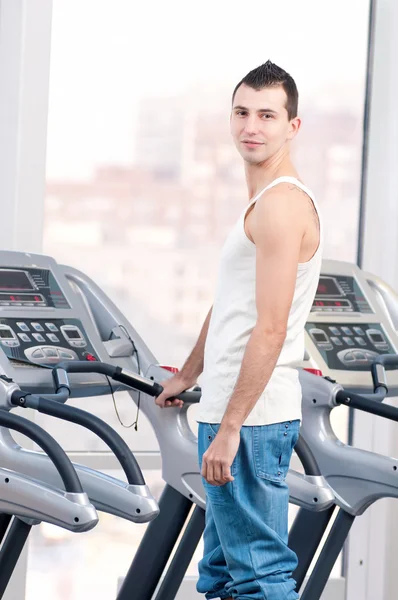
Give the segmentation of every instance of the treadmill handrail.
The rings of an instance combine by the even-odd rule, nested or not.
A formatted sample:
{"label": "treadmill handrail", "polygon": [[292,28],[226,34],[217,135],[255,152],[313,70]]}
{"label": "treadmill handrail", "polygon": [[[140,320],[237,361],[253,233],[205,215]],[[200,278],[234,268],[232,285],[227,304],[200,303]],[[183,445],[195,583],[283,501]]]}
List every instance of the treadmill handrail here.
{"label": "treadmill handrail", "polygon": [[387,378],[385,366],[395,366],[398,368],[398,354],[382,354],[377,356],[371,365],[372,376],[374,387],[375,393],[380,388],[384,388],[387,394],[388,393]]}
{"label": "treadmill handrail", "polygon": [[12,414],[6,411],[0,411],[0,425],[12,430],[18,431],[36,443],[48,456],[53,463],[63,481],[66,491],[73,493],[83,493],[83,489],[81,483],[72,463],[62,448],[54,438],[38,425],[18,415]]}
{"label": "treadmill handrail", "polygon": [[342,389],[338,391],[335,397],[335,402],[338,404],[343,404],[350,407],[395,421],[398,421],[398,408],[393,406],[380,403],[369,397],[362,396]]}
{"label": "treadmill handrail", "polygon": [[62,404],[57,401],[15,390],[11,396],[11,404],[25,408],[31,408],[45,414],[80,425],[90,430],[104,441],[114,454],[118,460],[125,474],[129,484],[134,485],[145,485],[145,481],[141,470],[136,460],[134,455],[127,444],[123,439],[113,428],[96,416],[79,408]]}
{"label": "treadmill handrail", "polygon": [[[153,380],[149,379],[125,369],[102,362],[72,361],[74,362],[63,362],[58,364],[53,370],[53,376],[56,389],[60,388],[62,384],[60,382],[65,380],[65,372],[74,373],[99,373],[107,376],[134,389],[155,397],[159,396],[163,390],[162,386]],[[195,390],[193,391],[185,391],[175,397],[182,400],[187,403],[195,403],[199,402],[201,395],[201,391]],[[42,398],[47,397],[42,394]]]}

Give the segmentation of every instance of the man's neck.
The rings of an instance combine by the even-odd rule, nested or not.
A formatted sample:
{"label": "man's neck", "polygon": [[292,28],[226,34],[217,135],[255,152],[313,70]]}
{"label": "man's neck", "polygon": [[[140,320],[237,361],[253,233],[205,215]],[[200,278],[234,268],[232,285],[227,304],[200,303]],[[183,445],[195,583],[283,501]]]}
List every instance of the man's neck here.
{"label": "man's neck", "polygon": [[289,158],[287,158],[281,162],[273,164],[252,165],[247,163],[245,165],[246,182],[248,187],[249,199],[253,198],[262,190],[279,177],[285,176],[298,177],[297,171],[292,164]]}

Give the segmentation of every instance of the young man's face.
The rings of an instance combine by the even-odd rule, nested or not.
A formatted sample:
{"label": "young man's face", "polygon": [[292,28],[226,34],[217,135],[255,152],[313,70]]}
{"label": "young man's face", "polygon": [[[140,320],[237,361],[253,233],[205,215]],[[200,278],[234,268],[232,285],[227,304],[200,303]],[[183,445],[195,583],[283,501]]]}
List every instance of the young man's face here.
{"label": "young man's face", "polygon": [[234,142],[243,159],[250,164],[260,164],[274,155],[290,140],[296,135],[300,125],[300,120],[296,118],[289,121],[286,106],[287,96],[282,86],[273,86],[257,90],[243,84],[236,91],[231,114],[231,131]]}

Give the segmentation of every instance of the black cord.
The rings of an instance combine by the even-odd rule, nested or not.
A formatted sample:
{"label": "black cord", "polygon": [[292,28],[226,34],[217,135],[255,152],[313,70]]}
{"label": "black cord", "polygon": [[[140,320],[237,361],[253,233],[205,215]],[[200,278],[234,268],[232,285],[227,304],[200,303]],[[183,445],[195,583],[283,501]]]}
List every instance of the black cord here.
{"label": "black cord", "polygon": [[[140,412],[141,395],[141,391],[138,391],[137,413],[135,421],[129,425],[125,425],[122,421],[119,414],[117,407],[113,389],[110,381],[107,376],[108,383],[110,387],[114,406],[117,417],[121,425],[125,428],[130,428],[134,426],[135,431],[138,431],[138,420]],[[137,360],[138,374],[142,374],[141,373],[140,363],[138,351],[133,340],[124,326],[119,324],[120,329],[124,332],[127,337],[132,344],[134,352],[135,352]]]}
{"label": "black cord", "polygon": [[108,382],[111,392],[114,407],[115,411],[116,414],[120,424],[125,428],[130,428],[134,426],[135,425],[136,426],[135,428],[137,432],[137,419],[132,423],[129,425],[124,424],[121,419],[120,415],[117,408],[116,401],[113,388],[108,376],[106,374],[106,378]]}

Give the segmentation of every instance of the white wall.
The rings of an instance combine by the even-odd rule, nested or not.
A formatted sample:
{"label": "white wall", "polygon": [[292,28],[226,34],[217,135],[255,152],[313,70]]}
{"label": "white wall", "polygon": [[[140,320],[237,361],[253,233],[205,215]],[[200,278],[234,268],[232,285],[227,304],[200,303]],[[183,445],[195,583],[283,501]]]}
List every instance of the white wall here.
{"label": "white wall", "polygon": [[[42,245],[42,230],[45,177],[45,158],[47,119],[52,0],[0,0],[0,185],[1,249],[40,252]],[[27,550],[21,556],[11,581],[3,600],[19,600],[24,599]]]}
{"label": "white wall", "polygon": [[0,201],[0,207],[2,219],[1,238],[1,249],[40,251],[42,246],[42,228],[45,181],[46,142],[47,122],[52,0],[0,0]]}

